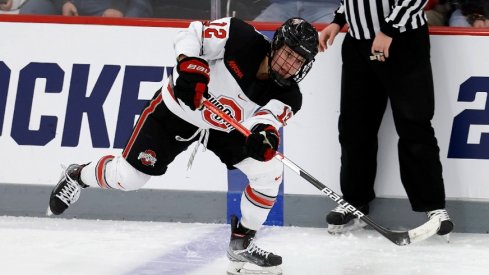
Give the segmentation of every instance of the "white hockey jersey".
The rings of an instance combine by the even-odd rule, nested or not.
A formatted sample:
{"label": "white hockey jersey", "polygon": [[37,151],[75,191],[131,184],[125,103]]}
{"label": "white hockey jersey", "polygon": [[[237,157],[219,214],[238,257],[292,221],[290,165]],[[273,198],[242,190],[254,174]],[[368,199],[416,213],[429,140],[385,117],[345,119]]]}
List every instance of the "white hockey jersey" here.
{"label": "white hockey jersey", "polygon": [[[270,49],[270,42],[250,25],[241,20],[234,18],[224,18],[210,22],[192,22],[188,28],[178,34],[174,45],[176,57],[182,54],[188,56],[199,57],[208,61],[210,69],[210,80],[208,87],[211,102],[250,129],[256,124],[261,123],[273,125],[277,130],[281,127],[286,125],[287,121],[302,107],[302,97],[298,85],[294,83],[288,87],[281,87],[271,79],[259,80],[256,76],[260,65]],[[231,131],[233,128],[208,110],[192,110],[182,102],[174,96],[172,88],[178,75],[174,69],[172,82],[167,89],[163,89],[163,100],[169,110],[184,120],[200,128],[207,129],[214,129],[227,132]]]}

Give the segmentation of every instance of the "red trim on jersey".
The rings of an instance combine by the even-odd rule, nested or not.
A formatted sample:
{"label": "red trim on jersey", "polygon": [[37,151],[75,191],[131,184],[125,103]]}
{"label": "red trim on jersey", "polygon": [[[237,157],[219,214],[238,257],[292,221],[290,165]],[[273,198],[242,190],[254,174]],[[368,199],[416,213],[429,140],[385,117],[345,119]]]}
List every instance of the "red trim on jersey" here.
{"label": "red trim on jersey", "polygon": [[271,208],[274,205],[275,199],[271,200],[266,199],[261,197],[254,193],[256,192],[256,191],[252,189],[250,185],[247,185],[245,191],[249,199],[250,199],[257,203]]}
{"label": "red trim on jersey", "polygon": [[178,102],[176,96],[175,97],[174,92],[171,84],[168,84],[167,89],[172,98],[177,102]]}
{"label": "red trim on jersey", "polygon": [[162,93],[160,93],[155,99],[151,101],[150,105],[146,108],[145,108],[140,117],[132,133],[128,143],[125,148],[122,154],[123,157],[126,158],[131,150],[135,140],[139,134],[142,126],[148,117],[156,108],[162,101]]}
{"label": "red trim on jersey", "polygon": [[252,116],[256,116],[265,115],[272,114],[271,112],[262,110],[260,111],[259,111],[253,114],[255,115]]}
{"label": "red trim on jersey", "polygon": [[107,189],[112,188],[108,184],[105,179],[105,167],[108,162],[113,161],[111,160],[115,157],[112,155],[109,155],[102,157],[98,162],[96,166],[96,175],[97,183],[100,187],[104,189]]}

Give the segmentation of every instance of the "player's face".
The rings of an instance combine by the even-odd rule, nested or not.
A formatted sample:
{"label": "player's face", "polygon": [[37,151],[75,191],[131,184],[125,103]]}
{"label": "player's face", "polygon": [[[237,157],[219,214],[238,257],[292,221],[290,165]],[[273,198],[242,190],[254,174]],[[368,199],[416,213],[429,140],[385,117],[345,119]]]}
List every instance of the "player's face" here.
{"label": "player's face", "polygon": [[296,74],[301,68],[305,62],[305,59],[286,45],[285,45],[275,52],[272,58],[272,70],[279,74],[282,78],[286,79]]}

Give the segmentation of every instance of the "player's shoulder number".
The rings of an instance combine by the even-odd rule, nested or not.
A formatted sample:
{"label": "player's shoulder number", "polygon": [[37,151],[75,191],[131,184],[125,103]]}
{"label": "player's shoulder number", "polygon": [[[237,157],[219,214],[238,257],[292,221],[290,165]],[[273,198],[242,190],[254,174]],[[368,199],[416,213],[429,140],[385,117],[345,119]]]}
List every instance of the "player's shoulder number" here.
{"label": "player's shoulder number", "polygon": [[213,38],[223,39],[227,37],[227,29],[225,28],[228,24],[228,22],[207,22],[203,25],[205,26],[203,37],[204,35],[204,38]]}

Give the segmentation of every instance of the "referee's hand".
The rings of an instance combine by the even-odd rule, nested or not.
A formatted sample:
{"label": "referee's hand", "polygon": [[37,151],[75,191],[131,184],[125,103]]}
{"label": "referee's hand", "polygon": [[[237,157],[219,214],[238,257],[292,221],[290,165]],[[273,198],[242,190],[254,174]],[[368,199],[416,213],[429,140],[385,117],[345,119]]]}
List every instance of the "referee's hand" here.
{"label": "referee's hand", "polygon": [[335,23],[331,23],[320,32],[319,39],[319,50],[320,52],[324,52],[328,48],[328,44],[332,45],[336,36],[339,32],[340,31],[340,27],[339,25]]}
{"label": "referee's hand", "polygon": [[371,50],[372,55],[371,59],[383,62],[389,57],[389,49],[392,42],[392,37],[390,37],[381,32],[378,32],[373,42]]}

